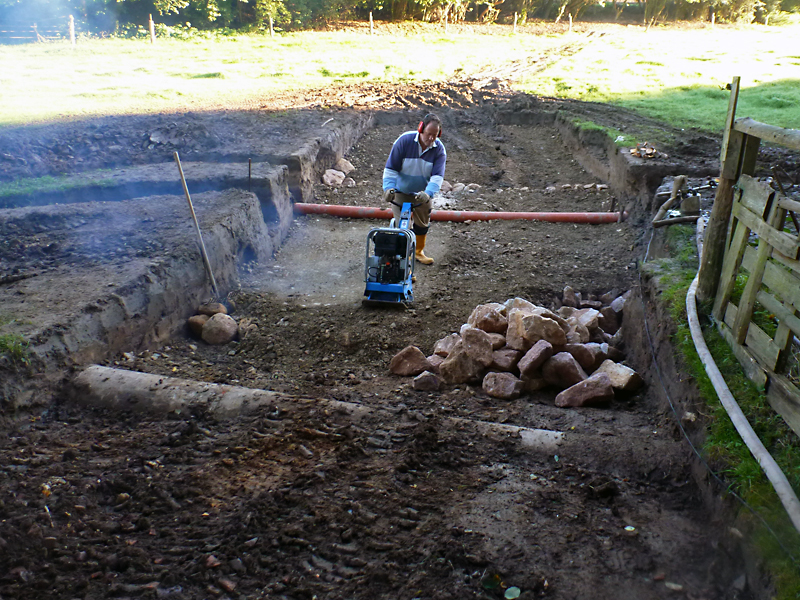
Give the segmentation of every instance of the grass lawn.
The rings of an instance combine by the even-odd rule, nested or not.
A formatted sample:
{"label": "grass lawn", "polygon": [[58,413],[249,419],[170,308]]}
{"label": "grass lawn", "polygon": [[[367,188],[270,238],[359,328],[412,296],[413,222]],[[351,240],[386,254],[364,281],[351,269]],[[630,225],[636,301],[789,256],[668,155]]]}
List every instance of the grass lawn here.
{"label": "grass lawn", "polygon": [[448,80],[463,74],[486,72],[509,62],[530,63],[569,44],[588,43],[579,53],[561,58],[546,69],[515,82],[517,88],[536,94],[614,103],[681,126],[718,131],[724,119],[728,95],[724,88],[736,74],[743,78],[738,114],[785,127],[800,128],[800,48],[786,41],[800,38],[800,25],[780,27],[653,28],[600,25],[603,35],[568,32],[533,35],[521,27],[515,36],[507,26],[452,29],[448,35],[438,26],[416,26],[404,35],[368,35],[365,30],[290,33],[277,36],[246,35],[182,41],[161,38],[155,46],[144,40],[81,40],[74,50],[65,42],[0,47],[0,127],[92,115],[126,114],[190,109],[201,110],[207,106],[258,107],[258,100],[276,92],[335,85],[339,82]]}

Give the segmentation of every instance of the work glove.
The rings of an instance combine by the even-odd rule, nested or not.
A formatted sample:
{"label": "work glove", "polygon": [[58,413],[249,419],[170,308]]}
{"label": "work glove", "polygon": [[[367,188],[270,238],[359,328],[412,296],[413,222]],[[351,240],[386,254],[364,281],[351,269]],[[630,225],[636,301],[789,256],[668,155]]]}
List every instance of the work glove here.
{"label": "work glove", "polygon": [[394,198],[396,190],[392,188],[393,189],[390,189],[384,190],[383,199],[386,202],[391,202],[395,199]]}
{"label": "work glove", "polygon": [[415,197],[417,201],[426,204],[430,202],[431,198],[425,191],[422,191],[417,193]]}

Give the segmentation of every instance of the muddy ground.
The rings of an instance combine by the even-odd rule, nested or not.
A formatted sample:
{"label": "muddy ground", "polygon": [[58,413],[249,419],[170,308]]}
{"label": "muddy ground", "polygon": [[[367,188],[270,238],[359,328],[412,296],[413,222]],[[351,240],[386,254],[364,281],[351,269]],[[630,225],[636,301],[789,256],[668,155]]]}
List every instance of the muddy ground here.
{"label": "muddy ground", "polygon": [[[167,375],[275,390],[298,398],[293,410],[270,407],[221,423],[201,411],[164,418],[81,408],[61,397],[45,410],[4,422],[0,447],[0,598],[347,599],[355,598],[430,599],[511,597],[568,599],[683,598],[710,600],[753,597],[724,523],[707,510],[691,477],[691,454],[660,399],[646,349],[630,350],[628,360],[648,381],[640,394],[617,399],[605,409],[556,409],[555,390],[548,389],[510,401],[493,400],[477,386],[451,386],[437,393],[414,392],[409,380],[388,374],[389,358],[411,343],[430,353],[436,340],[460,328],[476,305],[518,296],[551,307],[567,283],[586,295],[633,289],[638,303],[636,263],[644,237],[637,221],[607,225],[512,222],[435,223],[426,247],[437,262],[419,268],[414,304],[408,311],[362,307],[364,239],[373,221],[299,217],[275,258],[241,271],[241,287],[230,295],[236,318],[252,326],[241,341],[214,348],[181,333],[162,347],[108,357],[107,365]],[[480,184],[476,192],[440,201],[461,210],[607,211],[629,200],[585,185],[602,182],[580,167],[553,127],[498,125],[481,106],[527,106],[539,103],[504,90],[434,86],[438,94],[402,113],[409,126],[430,106],[444,112],[449,181]],[[383,164],[392,142],[408,126],[377,123],[346,156],[355,165],[353,188],[315,187],[313,202],[378,205]],[[61,158],[33,160],[41,140],[67,140],[83,129],[79,123],[4,134],[17,144],[16,159],[2,162],[3,179],[59,172]],[[472,421],[516,425],[565,432],[565,443],[555,450],[531,449],[511,435],[477,433]],[[171,160],[170,148],[150,148],[141,141],[141,122],[119,122],[114,144],[126,148],[123,159],[108,166]],[[714,168],[715,142],[706,136],[688,136],[668,149],[675,159]],[[106,160],[90,146],[106,143],[92,123],[73,154],[94,165]],[[246,135],[266,117],[255,112],[227,116],[228,136]],[[578,110],[635,125],[632,116],[595,105],[580,105]],[[348,401],[371,409],[359,419],[317,399]],[[416,91],[383,89],[384,98],[415,98]],[[328,113],[311,108],[290,118],[316,120]],[[641,331],[641,320],[626,317],[624,329]],[[376,95],[371,87],[360,91],[363,105]]]}

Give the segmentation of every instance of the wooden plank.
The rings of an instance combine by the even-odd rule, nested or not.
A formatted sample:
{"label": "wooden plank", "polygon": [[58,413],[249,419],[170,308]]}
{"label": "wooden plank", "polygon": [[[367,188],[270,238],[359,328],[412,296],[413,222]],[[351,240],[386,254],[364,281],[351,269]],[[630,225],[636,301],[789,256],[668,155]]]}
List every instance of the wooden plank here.
{"label": "wooden plank", "polygon": [[738,178],[740,171],[741,158],[744,152],[745,144],[745,135],[739,132],[731,131],[727,142],[727,146],[724,151],[724,159],[722,162],[720,180],[720,186],[727,179],[734,181]]}
{"label": "wooden plank", "polygon": [[741,204],[738,204],[733,207],[733,215],[764,240],[784,255],[794,259],[799,258],[800,248],[795,239],[791,236],[770,226]]}
{"label": "wooden plank", "polygon": [[794,272],[795,274],[800,275],[800,260],[794,260],[782,254],[778,251],[773,249],[772,258],[788,268]]}
{"label": "wooden plank", "polygon": [[756,166],[761,138],[749,135],[745,137],[742,159],[740,169],[740,173],[752,175],[755,174]]}
{"label": "wooden plank", "polygon": [[749,271],[749,275],[738,306],[739,309],[736,321],[732,329],[733,336],[737,343],[741,344],[745,342],[751,320],[757,293],[761,287],[764,272],[766,264],[772,249],[764,239],[760,239],[754,263]]}
{"label": "wooden plank", "polygon": [[[771,313],[775,315],[779,322],[784,325],[797,336],[800,338],[800,318],[794,315],[794,311],[786,307],[776,298],[771,294],[765,291],[761,290],[757,296],[758,301]],[[780,346],[777,340],[776,335],[776,342]]]}
{"label": "wooden plank", "polygon": [[730,346],[732,351],[739,361],[745,373],[752,382],[759,388],[764,388],[767,382],[767,376],[765,372],[748,350],[734,342],[729,328],[724,323],[718,322],[718,329],[720,333]]}
{"label": "wooden plank", "polygon": [[739,223],[735,228],[730,246],[725,253],[713,310],[714,317],[719,321],[723,318],[725,306],[729,301],[734,287],[737,273],[742,262],[743,255],[747,246],[747,241],[750,231],[744,223]]}
{"label": "wooden plank", "polygon": [[800,393],[796,387],[785,377],[781,375],[769,373],[769,386],[767,392],[767,399],[770,405],[784,420],[795,433],[800,435]]}
{"label": "wooden plank", "polygon": [[780,349],[779,356],[776,365],[773,369],[776,373],[785,373],[788,359],[791,354],[791,347],[793,340],[793,332],[789,326],[783,322],[779,322],[773,341],[776,347]]}
{"label": "wooden plank", "polygon": [[796,150],[800,150],[800,130],[794,129],[787,129],[758,122],[748,117],[734,120],[733,130],[790,148]]}
{"label": "wooden plank", "polygon": [[800,278],[787,271],[783,268],[771,262],[767,262],[763,279],[763,284],[767,286],[784,304],[791,305],[795,310],[800,310]]}
{"label": "wooden plank", "polygon": [[756,215],[764,219],[768,217],[769,202],[775,193],[768,185],[746,174],[742,174],[736,184],[741,193],[739,202]]}
{"label": "wooden plank", "polygon": [[734,304],[732,302],[728,302],[726,306],[723,322],[731,329],[735,322],[738,311],[738,307]]}
{"label": "wooden plank", "polygon": [[781,349],[776,346],[770,336],[754,323],[750,322],[746,335],[745,345],[751,352],[761,366],[770,371],[774,371],[778,361]]}
{"label": "wooden plank", "polygon": [[778,202],[780,207],[785,208],[794,212],[800,212],[800,202],[788,199],[788,198],[782,195],[778,195]]}

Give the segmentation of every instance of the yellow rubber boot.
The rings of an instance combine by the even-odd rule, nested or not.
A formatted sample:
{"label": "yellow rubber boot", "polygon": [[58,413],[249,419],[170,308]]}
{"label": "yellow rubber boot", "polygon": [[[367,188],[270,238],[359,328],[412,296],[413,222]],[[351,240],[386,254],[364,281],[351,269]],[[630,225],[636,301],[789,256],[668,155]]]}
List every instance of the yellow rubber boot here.
{"label": "yellow rubber boot", "polygon": [[417,245],[416,247],[415,256],[416,260],[422,264],[429,265],[434,263],[434,259],[425,255],[424,251],[426,240],[426,235],[417,235],[416,238]]}

